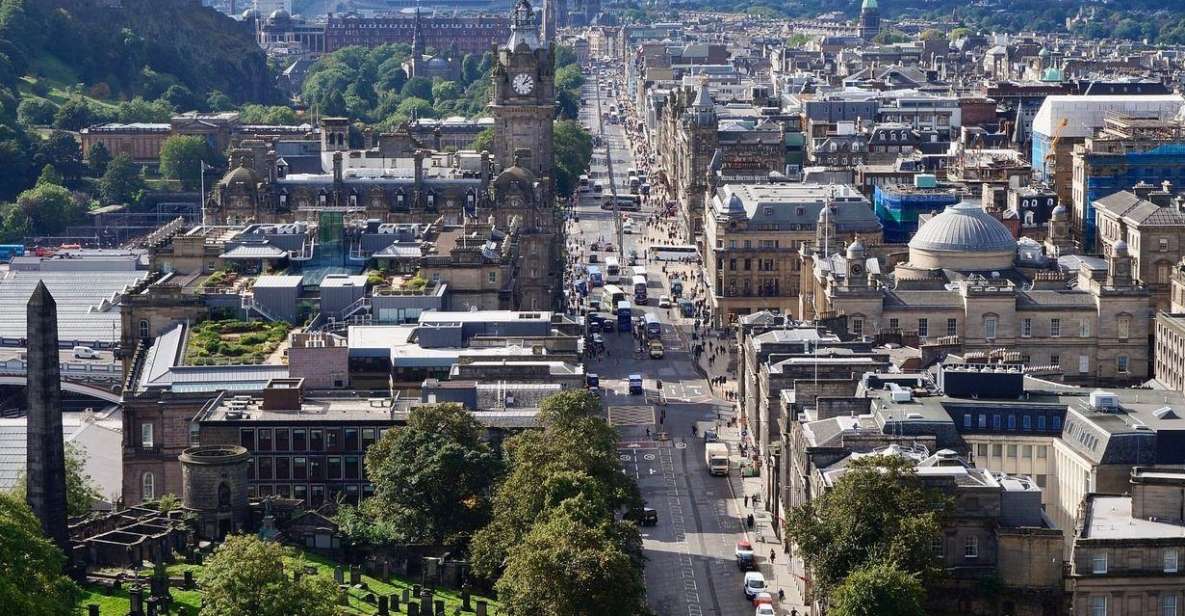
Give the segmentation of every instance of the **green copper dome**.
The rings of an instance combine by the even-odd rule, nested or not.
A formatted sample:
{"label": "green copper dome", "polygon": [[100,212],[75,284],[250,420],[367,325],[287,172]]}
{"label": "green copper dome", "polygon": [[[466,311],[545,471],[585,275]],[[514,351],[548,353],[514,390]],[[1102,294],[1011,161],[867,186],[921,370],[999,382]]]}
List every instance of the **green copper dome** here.
{"label": "green copper dome", "polygon": [[877,0],[864,0],[861,6],[861,10],[879,9],[878,5]]}

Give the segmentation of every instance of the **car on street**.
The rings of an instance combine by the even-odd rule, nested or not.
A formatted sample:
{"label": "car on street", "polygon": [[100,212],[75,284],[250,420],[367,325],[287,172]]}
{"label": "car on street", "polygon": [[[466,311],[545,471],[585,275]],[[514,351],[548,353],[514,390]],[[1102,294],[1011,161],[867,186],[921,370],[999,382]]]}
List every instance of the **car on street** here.
{"label": "car on street", "polygon": [[743,582],[743,588],[746,599],[754,600],[760,593],[765,592],[767,587],[765,579],[762,573],[755,571],[750,571],[745,574]]}
{"label": "car on street", "polygon": [[671,308],[671,300],[669,296],[664,295],[659,297],[658,307],[663,308]]}
{"label": "car on street", "polygon": [[661,341],[657,340],[653,340],[649,342],[648,349],[649,357],[652,359],[661,359],[664,357],[665,351],[664,347]]}
{"label": "car on street", "polygon": [[73,349],[73,356],[78,359],[100,359],[100,354],[91,347],[83,346],[75,346]]}
{"label": "car on street", "polygon": [[736,563],[739,569],[743,571],[751,571],[756,569],[756,564],[755,555],[750,541],[746,540],[741,540],[736,543],[735,552]]}
{"label": "car on street", "polygon": [[658,521],[657,510],[648,507],[634,508],[625,515],[625,519],[632,521],[643,527],[650,526],[656,526]]}
{"label": "car on street", "polygon": [[773,597],[771,593],[767,592],[760,592],[753,598],[752,602],[755,607],[759,607],[763,605],[773,606]]}
{"label": "car on street", "polygon": [[776,612],[774,607],[769,604],[761,604],[756,607],[755,616],[776,616]]}
{"label": "car on street", "polygon": [[630,374],[628,378],[628,391],[630,395],[641,395],[644,393],[643,386],[643,380],[641,374]]}

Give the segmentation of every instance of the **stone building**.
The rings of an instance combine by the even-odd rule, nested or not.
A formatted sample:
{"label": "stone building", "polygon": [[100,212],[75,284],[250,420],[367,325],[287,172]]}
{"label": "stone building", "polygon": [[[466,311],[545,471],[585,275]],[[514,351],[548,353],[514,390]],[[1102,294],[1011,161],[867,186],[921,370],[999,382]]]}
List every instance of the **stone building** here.
{"label": "stone building", "polygon": [[870,41],[876,37],[880,31],[880,21],[879,8],[877,0],[863,0],[860,10],[859,21],[859,32],[860,38],[866,41]]}
{"label": "stone building", "polygon": [[1147,379],[1150,371],[1147,341],[1151,332],[1148,318],[1149,292],[1132,277],[1133,259],[1124,243],[1108,257],[1106,273],[1084,267],[1077,272],[1063,272],[1055,261],[1043,255],[1040,246],[1028,240],[1018,243],[1004,225],[975,205],[953,205],[921,226],[910,242],[908,259],[889,272],[867,275],[871,262],[861,249],[845,256],[816,246],[802,255],[801,318],[846,314],[849,332],[872,335],[888,330],[915,333],[922,341],[955,336],[962,350],[989,352],[1003,347],[1018,354],[1023,364],[1060,366],[1067,381],[1078,383],[1137,383]]}
{"label": "stone building", "polygon": [[1185,474],[1179,466],[1165,468],[1150,466],[1133,468],[1124,494],[1091,493],[1083,502],[1074,538],[1067,583],[1071,601],[1071,613],[1098,615],[1114,614],[1160,616],[1179,614],[1185,599],[1185,520],[1181,514],[1185,505]]}
{"label": "stone building", "polygon": [[799,245],[824,234],[836,245],[859,237],[873,247],[881,242],[881,228],[867,200],[851,187],[784,183],[767,184],[726,184],[717,189],[709,198],[704,224],[705,266],[710,289],[709,299],[714,321],[724,324],[731,323],[739,316],[766,310],[797,316],[800,279]]}
{"label": "stone building", "polygon": [[[461,54],[483,54],[493,45],[505,40],[510,34],[512,21],[501,15],[453,16],[436,15],[422,19],[421,30],[425,46],[438,50],[447,50],[455,44]],[[341,48],[357,45],[372,47],[387,44],[402,44],[411,45],[416,27],[416,20],[401,16],[366,17],[355,15],[330,15],[325,26],[324,51],[329,54]]]}
{"label": "stone building", "polygon": [[412,47],[412,53],[404,65],[405,72],[409,78],[424,78],[430,80],[438,78],[448,81],[457,81],[461,78],[462,58],[458,57],[456,40],[447,47],[439,50],[435,56],[427,54],[425,37],[422,27],[421,13],[417,6],[414,21]]}
{"label": "stone building", "polygon": [[182,504],[186,511],[194,515],[199,536],[205,539],[222,539],[230,534],[246,532],[249,522],[248,481],[248,451],[242,446],[207,446],[187,448],[180,456],[183,481]]}
{"label": "stone building", "polygon": [[1133,258],[1132,271],[1133,277],[1150,290],[1155,309],[1162,310],[1169,309],[1171,276],[1175,266],[1185,255],[1185,198],[1174,193],[1171,183],[1165,182],[1159,190],[1151,184],[1140,182],[1131,189],[1115,193],[1094,202],[1099,246],[1102,255],[1110,255],[1118,242],[1125,242]]}

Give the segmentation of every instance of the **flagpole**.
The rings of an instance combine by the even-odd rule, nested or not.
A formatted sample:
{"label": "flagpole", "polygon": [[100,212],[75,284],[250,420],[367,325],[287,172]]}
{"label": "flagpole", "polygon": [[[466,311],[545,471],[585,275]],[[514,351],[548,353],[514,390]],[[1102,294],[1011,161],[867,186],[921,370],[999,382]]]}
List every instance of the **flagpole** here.
{"label": "flagpole", "polygon": [[206,213],[204,201],[205,194],[204,185],[204,176],[207,166],[204,160],[199,160],[200,172],[200,191],[199,206],[201,214],[202,227],[206,227]]}

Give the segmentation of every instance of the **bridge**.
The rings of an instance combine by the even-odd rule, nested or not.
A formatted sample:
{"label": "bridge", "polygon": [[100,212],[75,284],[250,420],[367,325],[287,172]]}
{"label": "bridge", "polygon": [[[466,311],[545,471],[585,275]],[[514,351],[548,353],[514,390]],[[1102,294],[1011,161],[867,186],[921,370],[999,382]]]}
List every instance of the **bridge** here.
{"label": "bridge", "polygon": [[[118,390],[122,376],[122,368],[120,364],[107,363],[61,362],[62,390],[115,403],[121,402],[121,395],[112,390]],[[27,362],[22,359],[10,359],[6,361],[0,361],[0,385],[27,387]]]}
{"label": "bridge", "polygon": [[[64,378],[62,382],[62,390],[91,397],[113,403],[121,403],[121,395],[102,386],[70,380]],[[27,385],[27,377],[23,375],[0,375],[0,385],[17,386],[23,387]]]}

